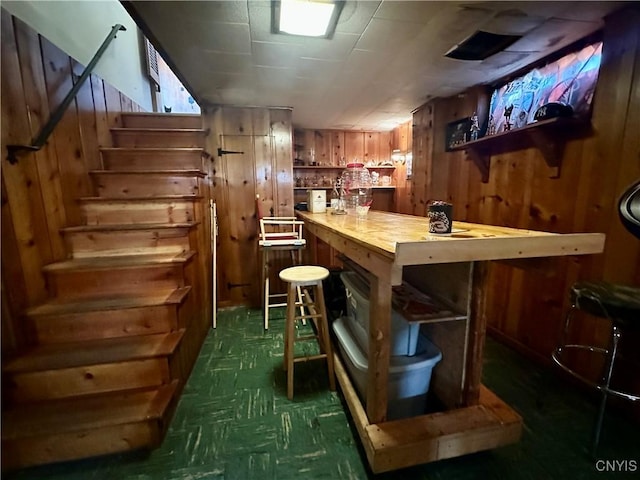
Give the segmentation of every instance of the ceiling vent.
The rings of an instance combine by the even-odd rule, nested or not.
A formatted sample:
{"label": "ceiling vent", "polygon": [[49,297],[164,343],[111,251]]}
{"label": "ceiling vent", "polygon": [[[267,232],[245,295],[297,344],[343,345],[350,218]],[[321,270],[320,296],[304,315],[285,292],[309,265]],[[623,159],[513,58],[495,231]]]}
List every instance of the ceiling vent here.
{"label": "ceiling vent", "polygon": [[460,44],[455,46],[446,53],[445,56],[456,59],[474,61],[482,60],[503,50],[508,47],[522,37],[519,35],[507,35],[497,34],[479,30],[465,40]]}

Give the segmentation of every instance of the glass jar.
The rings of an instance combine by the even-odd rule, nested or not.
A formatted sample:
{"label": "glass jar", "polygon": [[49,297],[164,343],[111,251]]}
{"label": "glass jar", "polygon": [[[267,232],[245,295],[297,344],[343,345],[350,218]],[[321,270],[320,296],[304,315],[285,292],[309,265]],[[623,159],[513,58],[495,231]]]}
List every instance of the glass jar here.
{"label": "glass jar", "polygon": [[367,168],[361,163],[350,163],[342,173],[341,179],[344,190],[345,207],[348,213],[355,214],[358,207],[370,207],[372,203],[372,181],[371,176]]}

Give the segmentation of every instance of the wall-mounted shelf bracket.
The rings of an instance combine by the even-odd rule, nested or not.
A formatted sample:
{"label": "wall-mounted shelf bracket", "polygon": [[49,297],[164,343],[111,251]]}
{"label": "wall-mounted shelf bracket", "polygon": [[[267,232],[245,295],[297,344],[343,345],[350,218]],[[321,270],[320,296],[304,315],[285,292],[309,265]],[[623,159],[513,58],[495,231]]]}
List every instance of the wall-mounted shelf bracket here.
{"label": "wall-mounted shelf bracket", "polygon": [[582,119],[558,117],[533,123],[517,129],[488,136],[453,147],[451,150],[456,151],[464,150],[480,170],[483,184],[489,181],[490,161],[492,155],[513,151],[529,147],[535,147],[541,154],[550,170],[549,178],[559,178],[560,170],[566,142],[569,138],[586,135],[591,125],[587,120]]}

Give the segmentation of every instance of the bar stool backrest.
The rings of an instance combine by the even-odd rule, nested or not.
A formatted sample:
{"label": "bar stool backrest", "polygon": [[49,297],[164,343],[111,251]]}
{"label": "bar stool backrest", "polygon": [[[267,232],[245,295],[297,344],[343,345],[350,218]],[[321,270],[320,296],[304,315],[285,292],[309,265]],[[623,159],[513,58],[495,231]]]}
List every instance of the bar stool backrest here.
{"label": "bar stool backrest", "polygon": [[619,215],[622,223],[628,231],[638,238],[640,238],[640,180],[639,180],[628,188],[622,195],[619,201]]}

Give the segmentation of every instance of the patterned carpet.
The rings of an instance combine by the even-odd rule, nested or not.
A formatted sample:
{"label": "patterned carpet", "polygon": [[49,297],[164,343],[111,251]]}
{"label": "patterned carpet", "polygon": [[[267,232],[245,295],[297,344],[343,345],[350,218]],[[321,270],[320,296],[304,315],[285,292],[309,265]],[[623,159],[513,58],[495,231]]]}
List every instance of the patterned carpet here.
{"label": "patterned carpet", "polygon": [[218,329],[209,333],[191,377],[186,386],[167,436],[161,447],[152,452],[120,455],[23,470],[3,477],[14,479],[86,480],[90,479],[183,480],[212,479],[220,480],[343,479],[545,479],[579,479],[636,478],[640,468],[640,429],[610,410],[605,419],[600,454],[602,459],[617,460],[617,472],[599,471],[608,467],[604,462],[597,463],[586,453],[597,405],[582,393],[569,386],[553,372],[539,367],[491,339],[487,341],[483,382],[525,418],[523,439],[516,445],[375,476],[371,473],[339,392],[329,392],[324,361],[296,364],[294,401],[287,400],[285,375],[282,369],[283,317],[272,319],[270,331],[264,333],[260,311],[238,308],[219,311]]}

